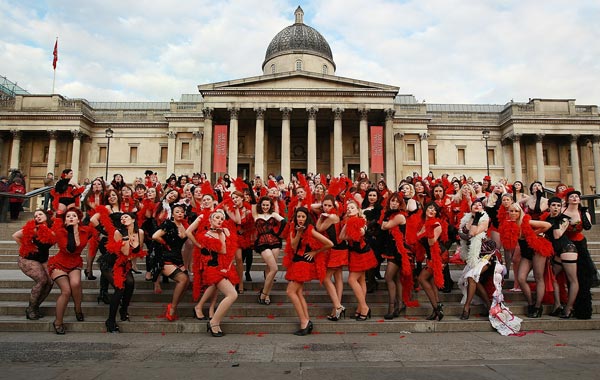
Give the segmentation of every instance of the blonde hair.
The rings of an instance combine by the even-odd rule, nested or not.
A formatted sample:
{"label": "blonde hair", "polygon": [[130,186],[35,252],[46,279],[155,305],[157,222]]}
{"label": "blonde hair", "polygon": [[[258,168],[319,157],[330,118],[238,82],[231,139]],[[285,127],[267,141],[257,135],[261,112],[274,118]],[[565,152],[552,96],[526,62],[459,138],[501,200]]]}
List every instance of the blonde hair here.
{"label": "blonde hair", "polygon": [[520,214],[519,219],[516,221],[519,226],[520,226],[523,220],[525,214],[524,211],[518,202],[514,202],[509,206],[508,211],[512,210],[510,209],[518,210]]}

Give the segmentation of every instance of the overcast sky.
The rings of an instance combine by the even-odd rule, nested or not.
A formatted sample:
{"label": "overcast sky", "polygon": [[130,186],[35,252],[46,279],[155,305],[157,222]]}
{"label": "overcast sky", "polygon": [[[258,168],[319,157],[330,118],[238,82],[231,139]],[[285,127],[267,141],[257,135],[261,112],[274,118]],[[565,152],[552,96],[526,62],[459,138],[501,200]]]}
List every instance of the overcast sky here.
{"label": "overcast sky", "polygon": [[413,94],[420,102],[445,103],[504,104],[510,100],[527,102],[529,98],[576,99],[578,104],[600,104],[600,0],[569,0],[425,0],[415,1],[367,0],[287,1],[257,0],[134,1],[114,0],[0,0],[0,74],[32,93],[50,93],[52,89],[52,54],[55,38],[59,36],[59,59],[56,72],[56,92],[70,98],[84,98],[91,101],[166,101],[179,98],[181,94],[198,93],[196,85],[259,75],[268,44],[277,33],[294,22],[293,12],[299,4],[305,12],[304,22],[319,31],[330,44],[339,76],[398,86],[401,94]]}

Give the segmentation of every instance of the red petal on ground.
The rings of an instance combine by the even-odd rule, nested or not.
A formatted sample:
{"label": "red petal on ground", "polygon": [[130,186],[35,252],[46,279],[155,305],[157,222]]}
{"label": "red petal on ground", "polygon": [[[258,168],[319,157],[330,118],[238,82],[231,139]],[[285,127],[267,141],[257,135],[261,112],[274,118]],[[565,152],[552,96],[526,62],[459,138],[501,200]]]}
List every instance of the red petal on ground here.
{"label": "red petal on ground", "polygon": [[229,350],[228,352],[229,354],[233,354],[237,352],[236,350]]}
{"label": "red petal on ground", "polygon": [[161,331],[161,335],[164,336],[167,334],[163,331],[162,333]]}
{"label": "red petal on ground", "polygon": [[417,320],[420,318],[415,317],[405,316],[405,319],[410,320]]}
{"label": "red petal on ground", "polygon": [[302,347],[305,349],[305,350],[310,348],[310,346],[308,345],[306,345]]}
{"label": "red petal on ground", "polygon": [[557,343],[559,344],[555,344],[555,346],[559,347],[566,346],[568,345],[563,343]]}
{"label": "red petal on ground", "polygon": [[401,335],[400,338],[401,339],[405,338],[405,335]]}
{"label": "red petal on ground", "polygon": [[370,333],[367,335],[372,336],[376,336],[379,334],[377,333]]}
{"label": "red petal on ground", "polygon": [[276,305],[278,306],[282,306],[283,304],[283,302],[277,302]]}
{"label": "red petal on ground", "polygon": [[375,322],[382,323],[386,321],[384,319],[380,319]]}
{"label": "red petal on ground", "polygon": [[275,316],[271,314],[270,314],[266,316],[268,317],[266,318],[271,319],[275,319]]}
{"label": "red petal on ground", "polygon": [[144,315],[143,318],[146,319],[150,319],[151,317],[147,315]]}

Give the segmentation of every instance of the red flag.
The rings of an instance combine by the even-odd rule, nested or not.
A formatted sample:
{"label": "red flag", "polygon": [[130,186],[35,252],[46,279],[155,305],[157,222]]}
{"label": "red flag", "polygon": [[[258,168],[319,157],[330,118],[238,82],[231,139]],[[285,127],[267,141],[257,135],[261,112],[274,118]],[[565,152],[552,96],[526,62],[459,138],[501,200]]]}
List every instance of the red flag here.
{"label": "red flag", "polygon": [[214,129],[213,142],[213,172],[218,173],[224,173],[228,171],[226,165],[228,149],[227,138],[227,125],[215,125]]}
{"label": "red flag", "polygon": [[53,59],[53,67],[55,71],[56,67],[58,59],[58,40],[56,40],[53,53],[54,58]]}
{"label": "red flag", "polygon": [[371,126],[371,173],[384,173],[383,166],[383,126]]}

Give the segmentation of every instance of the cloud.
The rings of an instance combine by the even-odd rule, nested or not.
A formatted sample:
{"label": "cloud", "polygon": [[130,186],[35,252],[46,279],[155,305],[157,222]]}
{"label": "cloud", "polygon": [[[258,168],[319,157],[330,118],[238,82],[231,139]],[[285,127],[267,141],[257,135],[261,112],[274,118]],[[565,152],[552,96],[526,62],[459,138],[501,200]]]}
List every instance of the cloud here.
{"label": "cloud", "polygon": [[[598,44],[600,5],[595,1],[573,1],[566,7],[562,1],[515,0],[475,2],[465,0],[393,1],[330,0],[326,1],[302,1],[306,23],[321,32],[331,45],[337,68],[336,75],[399,86],[401,93],[412,94],[431,103],[482,103],[503,104],[512,99],[523,101],[533,97],[576,98],[579,104],[598,104],[600,97],[598,82],[600,48]],[[55,37],[59,35],[59,61],[56,76],[56,92],[72,98],[82,97],[92,101],[165,101],[185,93],[198,93],[196,85],[259,75],[267,46],[278,32],[291,23],[298,2],[269,0],[187,1],[172,4],[161,1],[144,2],[100,1],[32,1],[0,0],[0,23],[3,27],[0,48],[1,74],[33,93],[49,93],[52,85],[52,51]]]}

